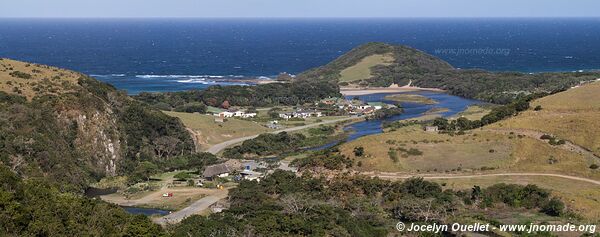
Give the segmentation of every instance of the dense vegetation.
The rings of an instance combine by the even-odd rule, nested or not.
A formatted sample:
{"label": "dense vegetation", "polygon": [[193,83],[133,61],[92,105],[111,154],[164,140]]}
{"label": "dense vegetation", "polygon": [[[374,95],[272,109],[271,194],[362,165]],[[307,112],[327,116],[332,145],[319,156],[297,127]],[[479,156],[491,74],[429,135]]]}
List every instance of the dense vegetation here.
{"label": "dense vegetation", "polygon": [[[327,65],[313,69],[299,75],[298,78],[315,79],[325,79],[335,81],[339,80],[341,71],[356,64],[365,57],[376,54],[384,54],[391,53],[396,61],[390,65],[379,65],[371,68],[372,77],[358,82],[360,86],[389,86],[394,83],[401,85],[405,85],[411,82],[413,86],[432,88],[438,88],[446,90],[451,94],[468,98],[473,98],[493,103],[506,104],[521,95],[539,92],[550,92],[567,89],[578,84],[582,81],[588,81],[600,78],[600,72],[554,73],[547,73],[529,74],[514,72],[503,72],[499,73],[480,70],[468,70],[456,69],[440,59],[417,50],[404,46],[395,46],[382,43],[369,43],[356,48]],[[340,84],[345,85],[344,81]]]}
{"label": "dense vegetation", "polygon": [[[205,90],[195,90],[179,92],[159,93],[142,93],[135,97],[140,100],[161,109],[181,109],[188,108],[196,102],[195,108],[199,108],[197,103],[201,103],[215,107],[223,107],[223,103],[227,102],[228,106],[252,106],[259,107],[283,105],[294,105],[307,103],[311,103],[324,98],[340,96],[339,92],[339,88],[335,82],[324,80],[294,80],[289,83],[279,83],[265,84],[253,86],[214,86],[210,87]],[[202,111],[193,111],[196,112],[204,112]]]}
{"label": "dense vegetation", "polygon": [[228,158],[242,158],[245,156],[265,156],[294,151],[301,147],[307,136],[298,133],[294,134],[289,134],[286,132],[282,132],[277,134],[262,134],[257,137],[256,138],[244,141],[241,145],[226,149],[223,155]]}
{"label": "dense vegetation", "polygon": [[[7,91],[0,91],[0,162],[24,177],[44,177],[51,182],[59,184],[62,190],[82,191],[89,183],[108,175],[116,175],[131,174],[141,162],[164,163],[174,157],[193,152],[195,148],[191,138],[180,121],[131,98],[109,85],[83,75],[41,65],[27,67],[32,71],[28,78],[28,84],[21,85],[21,90],[25,91],[27,86],[32,87],[35,93],[26,97],[17,92]],[[57,74],[51,80],[48,75],[40,74],[38,68]],[[67,80],[59,76],[71,73],[79,77]],[[22,78],[24,72],[11,73]],[[1,77],[2,81],[10,81],[11,77]],[[24,63],[10,61],[11,65],[19,65]]]}
{"label": "dense vegetation", "polygon": [[[304,158],[296,159],[290,164],[297,167],[301,170],[316,170],[322,168],[330,170],[343,170],[351,168],[353,165],[353,161],[349,158],[339,153],[339,150],[335,147],[329,149],[325,149],[321,151],[317,151]],[[364,148],[358,146],[354,153],[361,157],[364,152]]]}
{"label": "dense vegetation", "polygon": [[152,223],[147,217],[141,215],[135,216],[127,213],[120,207],[103,202],[82,197],[75,194],[61,193],[45,181],[38,179],[23,180],[5,166],[0,164],[0,235],[5,236],[130,236],[160,236],[165,234],[161,227]]}
{"label": "dense vegetation", "polygon": [[401,234],[394,229],[394,225],[400,220],[406,222],[430,222],[442,223],[463,222],[479,218],[479,221],[495,224],[500,222],[469,214],[473,211],[484,209],[498,210],[504,207],[537,210],[552,215],[560,215],[564,213],[564,205],[559,200],[552,197],[549,192],[532,185],[525,186],[500,184],[485,188],[475,187],[471,190],[458,191],[450,190],[443,190],[439,184],[416,178],[409,179],[403,182],[393,182],[359,176],[337,176],[331,179],[316,178],[306,175],[299,177],[290,172],[277,171],[260,182],[250,181],[242,181],[238,187],[230,192],[231,208],[221,213],[212,214],[208,217],[194,216],[186,219],[172,231],[174,236],[363,236],[388,236],[388,234]]}

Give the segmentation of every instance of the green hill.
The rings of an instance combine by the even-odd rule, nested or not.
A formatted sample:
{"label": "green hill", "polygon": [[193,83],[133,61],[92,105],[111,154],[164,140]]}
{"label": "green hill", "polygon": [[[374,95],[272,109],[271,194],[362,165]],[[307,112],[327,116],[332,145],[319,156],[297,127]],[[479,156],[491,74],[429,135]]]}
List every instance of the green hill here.
{"label": "green hill", "polygon": [[[388,84],[393,83],[393,78],[387,78],[390,72],[395,73],[419,74],[431,72],[437,72],[439,73],[454,69],[451,65],[442,60],[415,49],[405,46],[395,45],[391,45],[383,43],[367,43],[356,48],[345,54],[328,64],[314,69],[309,70],[299,75],[298,78],[317,78],[334,80],[338,80],[342,82],[355,82],[360,80],[381,81],[387,80]],[[364,78],[358,77],[351,80],[344,78],[353,77],[350,73],[366,75]]]}
{"label": "green hill", "polygon": [[443,60],[418,50],[406,46],[381,43],[369,43],[357,47],[326,65],[312,69],[298,75],[298,79],[321,79],[337,81],[340,86],[355,86],[386,87],[394,84],[430,88],[437,88],[445,90],[454,95],[478,99],[495,103],[507,103],[520,96],[540,92],[553,92],[565,90],[582,82],[600,78],[600,72],[586,72],[544,73],[530,74],[515,72],[490,72],[476,69],[464,70],[455,68]]}
{"label": "green hill", "polygon": [[82,74],[49,66],[33,64],[6,59],[0,59],[0,164],[8,167],[14,172],[25,178],[42,177],[61,186],[65,189],[80,190],[93,181],[105,176],[111,176],[131,173],[141,161],[160,162],[182,153],[191,153],[194,149],[193,141],[179,120],[168,116],[157,110],[152,109],[118,91],[113,87]]}

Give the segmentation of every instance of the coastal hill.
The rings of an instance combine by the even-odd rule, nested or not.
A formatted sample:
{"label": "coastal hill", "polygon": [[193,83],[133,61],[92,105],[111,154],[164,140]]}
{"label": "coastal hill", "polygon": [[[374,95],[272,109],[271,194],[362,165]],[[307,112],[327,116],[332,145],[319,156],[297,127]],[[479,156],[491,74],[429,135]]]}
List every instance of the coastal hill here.
{"label": "coastal hill", "polygon": [[367,43],[356,48],[343,55],[326,65],[312,69],[298,75],[298,79],[323,79],[335,81],[341,86],[350,87],[387,87],[394,84],[402,86],[407,85],[418,87],[443,89],[454,95],[482,100],[489,102],[503,104],[508,103],[520,95],[541,92],[551,93],[564,90],[577,85],[584,81],[589,81],[600,78],[600,72],[580,72],[542,73],[530,74],[515,72],[492,72],[476,69],[457,69],[441,59],[418,50],[402,45],[392,45],[384,43]]}
{"label": "coastal hill", "polygon": [[413,48],[400,45],[393,45],[382,43],[368,43],[355,48],[331,62],[323,66],[312,69],[298,75],[298,78],[316,78],[334,80],[339,80],[342,85],[359,84],[364,81],[372,80],[383,86],[388,86],[394,82],[394,78],[387,78],[386,75],[391,74],[411,74],[434,73],[442,73],[454,69],[451,65],[440,59]]}
{"label": "coastal hill", "polygon": [[529,110],[516,116],[489,126],[500,129],[511,129],[525,131],[539,131],[555,137],[559,140],[563,139],[583,147],[587,150],[593,152],[596,156],[600,157],[600,123],[597,118],[600,118],[600,81],[579,86],[557,94],[541,98],[530,103],[535,110]]}
{"label": "coastal hill", "polygon": [[142,161],[155,162],[183,153],[191,153],[194,149],[194,143],[181,122],[130,98],[110,85],[98,81],[80,73],[53,67],[5,59],[0,59],[0,163],[23,177],[43,177],[66,188],[80,190],[93,181],[102,177],[126,174],[131,173]]}

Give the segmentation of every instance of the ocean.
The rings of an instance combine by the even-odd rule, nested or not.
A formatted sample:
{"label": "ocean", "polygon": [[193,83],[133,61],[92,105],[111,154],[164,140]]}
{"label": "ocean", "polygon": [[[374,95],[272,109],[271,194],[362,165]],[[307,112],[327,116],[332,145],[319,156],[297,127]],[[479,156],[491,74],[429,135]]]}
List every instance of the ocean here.
{"label": "ocean", "polygon": [[325,64],[360,44],[373,41],[408,45],[441,58],[459,68],[478,68],[495,71],[510,71],[533,72],[593,70],[600,69],[600,18],[573,18],[463,19],[459,18],[413,19],[398,18],[394,19],[0,19],[0,56],[56,66],[80,71],[134,94],[144,91],[175,91],[204,88],[217,84],[229,85],[246,83],[239,79],[265,77],[273,77],[282,72],[297,74],[307,69]]}

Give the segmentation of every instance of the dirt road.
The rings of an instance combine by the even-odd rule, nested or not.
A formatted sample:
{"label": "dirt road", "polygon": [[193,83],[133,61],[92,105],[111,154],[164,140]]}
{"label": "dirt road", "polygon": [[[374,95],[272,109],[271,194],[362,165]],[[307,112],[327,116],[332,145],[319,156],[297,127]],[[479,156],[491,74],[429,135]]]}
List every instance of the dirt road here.
{"label": "dirt road", "polygon": [[161,225],[172,224],[178,223],[184,219],[192,215],[197,214],[205,210],[215,203],[222,199],[226,198],[228,194],[228,190],[220,190],[191,204],[191,205],[181,210],[177,211],[165,216],[159,218],[153,219],[154,222]]}
{"label": "dirt road", "polygon": [[591,179],[565,175],[546,173],[507,173],[485,174],[461,175],[437,175],[433,174],[427,175],[423,175],[392,173],[380,173],[366,172],[361,174],[373,177],[377,177],[385,179],[407,179],[413,177],[421,177],[425,179],[463,179],[474,178],[487,177],[510,176],[536,176],[555,177],[567,179],[572,180],[581,181],[593,184],[600,186],[600,181],[595,180]]}
{"label": "dirt road", "polygon": [[[230,140],[214,145],[207,150],[208,153],[216,154],[228,147],[242,142],[248,140],[258,137],[258,135],[251,136],[243,137]],[[289,132],[296,131],[312,127],[344,121],[350,120],[358,118],[354,116],[353,117],[324,121],[322,122],[295,127],[283,129],[271,132],[269,133],[276,134],[282,132]]]}

